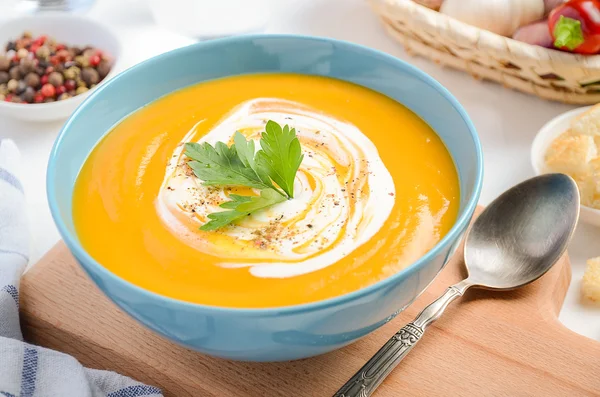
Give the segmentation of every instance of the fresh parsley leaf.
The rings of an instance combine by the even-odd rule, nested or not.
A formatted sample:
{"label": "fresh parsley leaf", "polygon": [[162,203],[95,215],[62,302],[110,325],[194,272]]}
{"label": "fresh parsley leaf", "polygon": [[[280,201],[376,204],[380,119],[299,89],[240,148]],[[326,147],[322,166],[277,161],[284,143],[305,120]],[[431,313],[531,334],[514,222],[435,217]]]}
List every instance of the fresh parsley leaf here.
{"label": "fresh parsley leaf", "polygon": [[260,196],[250,196],[230,195],[231,200],[220,205],[220,207],[228,210],[209,214],[210,221],[200,227],[201,231],[215,230],[232,223],[252,213],[293,197],[295,176],[303,158],[299,141],[295,130],[287,125],[283,127],[273,121],[268,121],[260,141],[261,150],[256,151],[254,140],[247,140],[238,130],[234,135],[234,143],[230,148],[223,142],[217,142],[214,147],[207,143],[185,143],[185,155],[191,159],[188,163],[197,178],[202,180],[204,185],[216,186],[245,186],[260,189]]}
{"label": "fresh parsley leaf", "polygon": [[234,210],[226,211],[215,212],[208,215],[210,221],[204,224],[200,228],[200,230],[207,231],[214,231],[245,217],[248,214],[241,213]]}
{"label": "fresh parsley leaf", "polygon": [[215,186],[245,186],[260,189],[273,188],[272,183],[263,181],[254,170],[244,165],[236,151],[235,145],[228,147],[224,142],[217,142],[214,148],[208,143],[199,144],[197,143],[186,143],[185,148],[185,155],[192,159],[188,164],[198,178],[202,180],[204,185]]}
{"label": "fresh parsley leaf", "polygon": [[241,162],[247,167],[253,170],[259,180],[272,189],[276,190],[279,194],[284,195],[284,192],[274,186],[269,176],[264,168],[257,165],[256,161],[255,144],[253,140],[248,140],[237,130],[234,135],[234,143],[237,154]]}
{"label": "fresh parsley leaf", "polygon": [[264,189],[259,196],[250,196],[230,195],[231,200],[220,205],[220,207],[230,209],[227,211],[216,212],[208,215],[210,221],[201,226],[200,230],[209,231],[215,230],[239,220],[252,213],[266,208],[286,200],[286,198],[273,189]]}
{"label": "fresh parsley leaf", "polygon": [[248,202],[252,200],[252,196],[244,196],[232,194],[230,194],[229,197],[232,200],[223,203],[219,206],[222,208],[229,209],[234,209],[239,205],[242,203]]}
{"label": "fresh parsley leaf", "polygon": [[[272,189],[266,189],[261,191],[260,196],[250,196],[250,200],[246,200],[247,196],[238,196],[238,202],[241,202],[235,209],[240,212],[247,213],[251,213],[268,207],[275,204],[286,201],[286,198],[282,196]],[[239,200],[240,197],[244,197],[244,200]]]}
{"label": "fresh parsley leaf", "polygon": [[255,170],[255,163],[254,159],[255,155],[255,145],[253,140],[246,140],[243,134],[238,131],[236,131],[234,135],[234,142],[236,149],[238,155],[241,161],[245,166]]}
{"label": "fresh parsley leaf", "polygon": [[262,149],[257,154],[257,158],[258,166],[265,169],[268,176],[280,187],[285,191],[289,198],[293,198],[294,194],[294,182],[297,171],[303,159],[303,155],[301,151],[301,147],[294,128],[290,129],[288,125],[283,127],[271,120],[267,122],[265,131],[262,135],[260,143]]}

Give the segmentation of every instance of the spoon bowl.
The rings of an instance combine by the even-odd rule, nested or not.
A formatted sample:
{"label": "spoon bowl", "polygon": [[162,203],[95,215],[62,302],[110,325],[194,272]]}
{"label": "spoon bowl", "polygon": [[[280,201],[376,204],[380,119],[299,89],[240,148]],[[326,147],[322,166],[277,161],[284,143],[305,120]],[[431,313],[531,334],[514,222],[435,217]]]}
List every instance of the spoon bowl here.
{"label": "spoon bowl", "polygon": [[523,182],[503,194],[493,201],[477,219],[467,235],[465,246],[465,261],[469,275],[466,281],[473,286],[482,288],[504,290],[517,288],[533,281],[545,274],[562,256],[575,229],[579,214],[579,193],[575,181],[569,176],[562,174],[546,174]]}

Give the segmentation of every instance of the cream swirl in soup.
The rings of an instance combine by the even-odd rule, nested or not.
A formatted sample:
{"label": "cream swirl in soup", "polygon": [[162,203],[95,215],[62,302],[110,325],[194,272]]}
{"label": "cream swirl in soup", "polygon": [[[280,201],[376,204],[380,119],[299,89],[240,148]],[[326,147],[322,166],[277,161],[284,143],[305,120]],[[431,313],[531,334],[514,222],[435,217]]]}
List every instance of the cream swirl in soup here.
{"label": "cream swirl in soup", "polygon": [[204,186],[187,165],[187,158],[184,154],[184,143],[194,139],[195,129],[191,130],[177,147],[168,165],[157,201],[157,210],[164,223],[177,237],[201,252],[221,258],[220,266],[232,268],[248,267],[253,276],[269,278],[285,278],[315,271],[335,263],[369,240],[384,224],[393,208],[395,200],[394,182],[372,142],[355,126],[301,104],[285,100],[264,98],[247,101],[234,109],[198,141],[213,144],[219,141],[233,143],[233,134],[238,130],[248,139],[254,139],[258,150],[260,136],[268,119],[295,129],[305,156],[296,177],[293,198],[251,215],[237,223],[214,232],[197,232],[198,227],[208,221],[207,214],[224,210],[218,206],[228,200],[228,194],[259,194],[248,189],[222,188]]}

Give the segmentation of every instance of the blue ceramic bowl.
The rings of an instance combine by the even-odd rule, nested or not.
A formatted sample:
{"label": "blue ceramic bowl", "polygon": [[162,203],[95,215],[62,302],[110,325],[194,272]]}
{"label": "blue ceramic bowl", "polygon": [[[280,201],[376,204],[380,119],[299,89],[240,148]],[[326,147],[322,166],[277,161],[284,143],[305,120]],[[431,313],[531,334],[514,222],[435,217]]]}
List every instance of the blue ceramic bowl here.
{"label": "blue ceramic bowl", "polygon": [[[61,234],[72,253],[99,288],[120,307],[141,323],[171,340],[204,353],[229,359],[259,361],[274,361],[304,358],[337,349],[366,335],[391,319],[413,301],[433,280],[456,248],[474,212],[482,184],[482,152],[475,129],[464,110],[454,97],[436,81],[411,65],[386,54],[358,45],[324,38],[272,35],[228,38],[201,43],[161,55],[131,68],[100,87],[77,109],[61,131],[51,154],[47,176],[48,198],[52,214]],[[288,72],[328,76],[352,82],[383,93],[410,108],[430,125],[444,141],[458,168],[461,192],[460,214],[451,231],[429,252],[410,266],[391,277],[368,287],[342,296],[314,303],[274,309],[238,309],[207,306],[175,300],[142,289],[120,278],[106,269],[84,250],[75,233],[72,216],[72,196],[75,180],[89,153],[99,140],[118,122],[141,107],[170,92],[199,82],[233,75],[266,72]]]}

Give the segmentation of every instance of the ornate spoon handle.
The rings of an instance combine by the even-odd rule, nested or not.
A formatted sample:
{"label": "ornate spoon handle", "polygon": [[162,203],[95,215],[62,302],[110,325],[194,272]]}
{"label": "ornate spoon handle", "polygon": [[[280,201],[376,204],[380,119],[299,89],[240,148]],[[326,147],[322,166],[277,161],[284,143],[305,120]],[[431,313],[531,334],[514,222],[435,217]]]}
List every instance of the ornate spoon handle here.
{"label": "ornate spoon handle", "polygon": [[449,287],[445,293],[425,308],[414,320],[403,327],[352,377],[333,397],[369,397],[387,376],[410,351],[420,339],[428,325],[439,318],[450,302],[461,296],[470,285],[464,280],[453,286]]}

